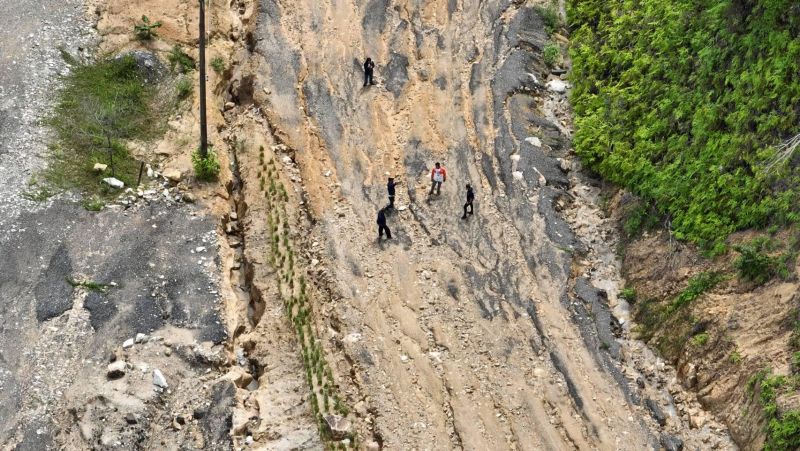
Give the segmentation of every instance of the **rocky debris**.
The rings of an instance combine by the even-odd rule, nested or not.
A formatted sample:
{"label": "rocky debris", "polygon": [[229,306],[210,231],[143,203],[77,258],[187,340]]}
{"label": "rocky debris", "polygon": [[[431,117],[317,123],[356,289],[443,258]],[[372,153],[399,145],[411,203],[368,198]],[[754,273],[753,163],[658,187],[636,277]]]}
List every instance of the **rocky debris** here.
{"label": "rocky debris", "polygon": [[126,371],[126,363],[121,360],[117,360],[107,366],[106,376],[109,380],[113,380],[121,378],[125,375]]}
{"label": "rocky debris", "polygon": [[162,372],[158,369],[154,369],[152,374],[153,376],[153,384],[161,389],[165,389],[170,388],[165,377]]}
{"label": "rocky debris", "polygon": [[347,418],[337,415],[327,415],[324,417],[325,421],[325,425],[328,432],[334,440],[341,440],[347,437],[351,431],[352,427],[351,423]]}
{"label": "rocky debris", "polygon": [[123,182],[113,177],[107,177],[109,178],[104,178],[103,181],[105,183],[113,188],[120,189],[124,187],[125,186]]}
{"label": "rocky debris", "polygon": [[235,108],[236,104],[233,102],[226,102],[224,105],[224,111],[228,111],[234,108]]}
{"label": "rocky debris", "polygon": [[141,333],[137,333],[135,337],[134,342],[137,344],[143,343],[149,339],[149,336],[145,334]]}
{"label": "rocky debris", "polygon": [[565,93],[567,89],[567,84],[563,81],[559,79],[555,79],[547,82],[545,87],[551,91],[557,93]]}
{"label": "rocky debris", "polygon": [[170,181],[176,183],[180,182],[182,178],[182,172],[175,168],[169,168],[164,170],[162,174],[165,177]]}
{"label": "rocky debris", "polygon": [[542,147],[542,144],[540,138],[536,137],[526,137],[525,141],[535,147]]}
{"label": "rocky debris", "polygon": [[366,450],[369,451],[380,451],[381,447],[380,446],[377,442],[371,441],[366,444]]}
{"label": "rocky debris", "polygon": [[100,163],[95,163],[93,167],[93,170],[97,172],[104,172],[107,168],[108,167],[106,164]]}
{"label": "rocky debris", "polygon": [[168,72],[164,65],[155,54],[147,51],[136,50],[118,55],[116,58],[121,58],[125,56],[132,56],[136,63],[139,71],[145,79],[146,82],[151,84],[159,82]]}
{"label": "rocky debris", "polygon": [[122,347],[125,351],[126,350],[133,347],[135,342],[136,341],[132,338],[125,340],[122,345]]}
{"label": "rocky debris", "polygon": [[124,416],[125,420],[128,425],[133,425],[138,423],[138,420],[135,414],[131,413],[129,413]]}
{"label": "rocky debris", "polygon": [[662,434],[660,438],[660,442],[665,451],[682,451],[684,447],[683,441],[679,438],[675,436],[667,434]]}
{"label": "rocky debris", "polygon": [[645,400],[645,405],[648,409],[650,411],[651,415],[656,421],[662,427],[666,425],[666,421],[667,419],[663,411],[657,402],[649,398]]}

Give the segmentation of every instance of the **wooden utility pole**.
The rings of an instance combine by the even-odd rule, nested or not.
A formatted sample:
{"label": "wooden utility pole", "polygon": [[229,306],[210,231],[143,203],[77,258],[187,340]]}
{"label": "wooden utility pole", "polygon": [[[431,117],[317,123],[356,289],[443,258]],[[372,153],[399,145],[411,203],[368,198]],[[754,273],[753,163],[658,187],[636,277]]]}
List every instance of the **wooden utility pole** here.
{"label": "wooden utility pole", "polygon": [[206,75],[205,52],[205,42],[206,38],[205,27],[205,0],[199,0],[200,7],[199,26],[199,72],[200,82],[199,86],[200,106],[200,148],[199,150],[201,158],[206,159],[208,154],[207,129],[206,106]]}

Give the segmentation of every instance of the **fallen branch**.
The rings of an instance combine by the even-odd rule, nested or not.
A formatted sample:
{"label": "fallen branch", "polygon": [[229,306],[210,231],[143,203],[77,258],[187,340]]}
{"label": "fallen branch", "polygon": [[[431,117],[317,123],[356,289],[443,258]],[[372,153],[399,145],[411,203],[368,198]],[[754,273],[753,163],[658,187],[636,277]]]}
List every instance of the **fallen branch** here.
{"label": "fallen branch", "polygon": [[782,166],[785,162],[789,160],[800,145],[800,134],[798,134],[793,137],[785,141],[776,147],[776,155],[771,160],[767,166],[765,171],[770,172],[775,169]]}

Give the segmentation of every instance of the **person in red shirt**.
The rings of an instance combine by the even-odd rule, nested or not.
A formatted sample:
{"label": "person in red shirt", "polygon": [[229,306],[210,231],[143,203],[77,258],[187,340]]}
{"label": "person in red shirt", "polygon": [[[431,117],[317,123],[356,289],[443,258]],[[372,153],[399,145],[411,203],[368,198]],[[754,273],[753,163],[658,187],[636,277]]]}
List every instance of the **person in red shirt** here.
{"label": "person in red shirt", "polygon": [[432,184],[431,189],[429,194],[432,195],[435,189],[437,195],[440,195],[440,191],[442,183],[446,181],[447,176],[446,169],[438,162],[436,162],[434,167],[431,172],[431,178]]}

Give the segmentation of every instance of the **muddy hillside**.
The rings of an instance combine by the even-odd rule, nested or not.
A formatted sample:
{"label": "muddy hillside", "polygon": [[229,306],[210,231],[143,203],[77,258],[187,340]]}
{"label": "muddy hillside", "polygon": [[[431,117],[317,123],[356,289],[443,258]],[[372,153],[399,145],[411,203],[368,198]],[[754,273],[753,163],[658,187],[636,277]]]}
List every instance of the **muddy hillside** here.
{"label": "muddy hillside", "polygon": [[[349,438],[370,449],[680,449],[684,446],[735,448],[711,416],[702,428],[690,429],[688,410],[702,416],[691,395],[677,396],[686,404],[676,405],[674,372],[638,342],[631,341],[625,303],[617,297],[619,276],[614,254],[614,231],[595,205],[600,190],[582,174],[570,148],[571,121],[567,98],[566,63],[552,69],[543,63],[543,50],[551,38],[565,46],[567,37],[549,34],[535,2],[265,1],[256,5],[241,1],[232,9],[243,18],[243,29],[217,31],[236,42],[228,83],[218,87],[217,105],[226,118],[219,132],[229,145],[232,164],[231,209],[225,228],[236,248],[228,263],[238,294],[230,327],[234,332],[232,350],[248,358],[260,387],[240,397],[232,431],[238,440],[268,448],[323,446],[311,431],[320,423],[323,443],[349,429]],[[385,214],[393,239],[378,241],[377,214],[387,203],[387,176],[399,182],[394,209]],[[432,166],[439,161],[448,172],[440,194],[430,195]],[[475,188],[475,214],[461,219],[467,182]],[[375,60],[375,86],[363,86],[365,57]],[[308,398],[306,382],[319,394]],[[327,408],[329,391],[337,408]]]}

